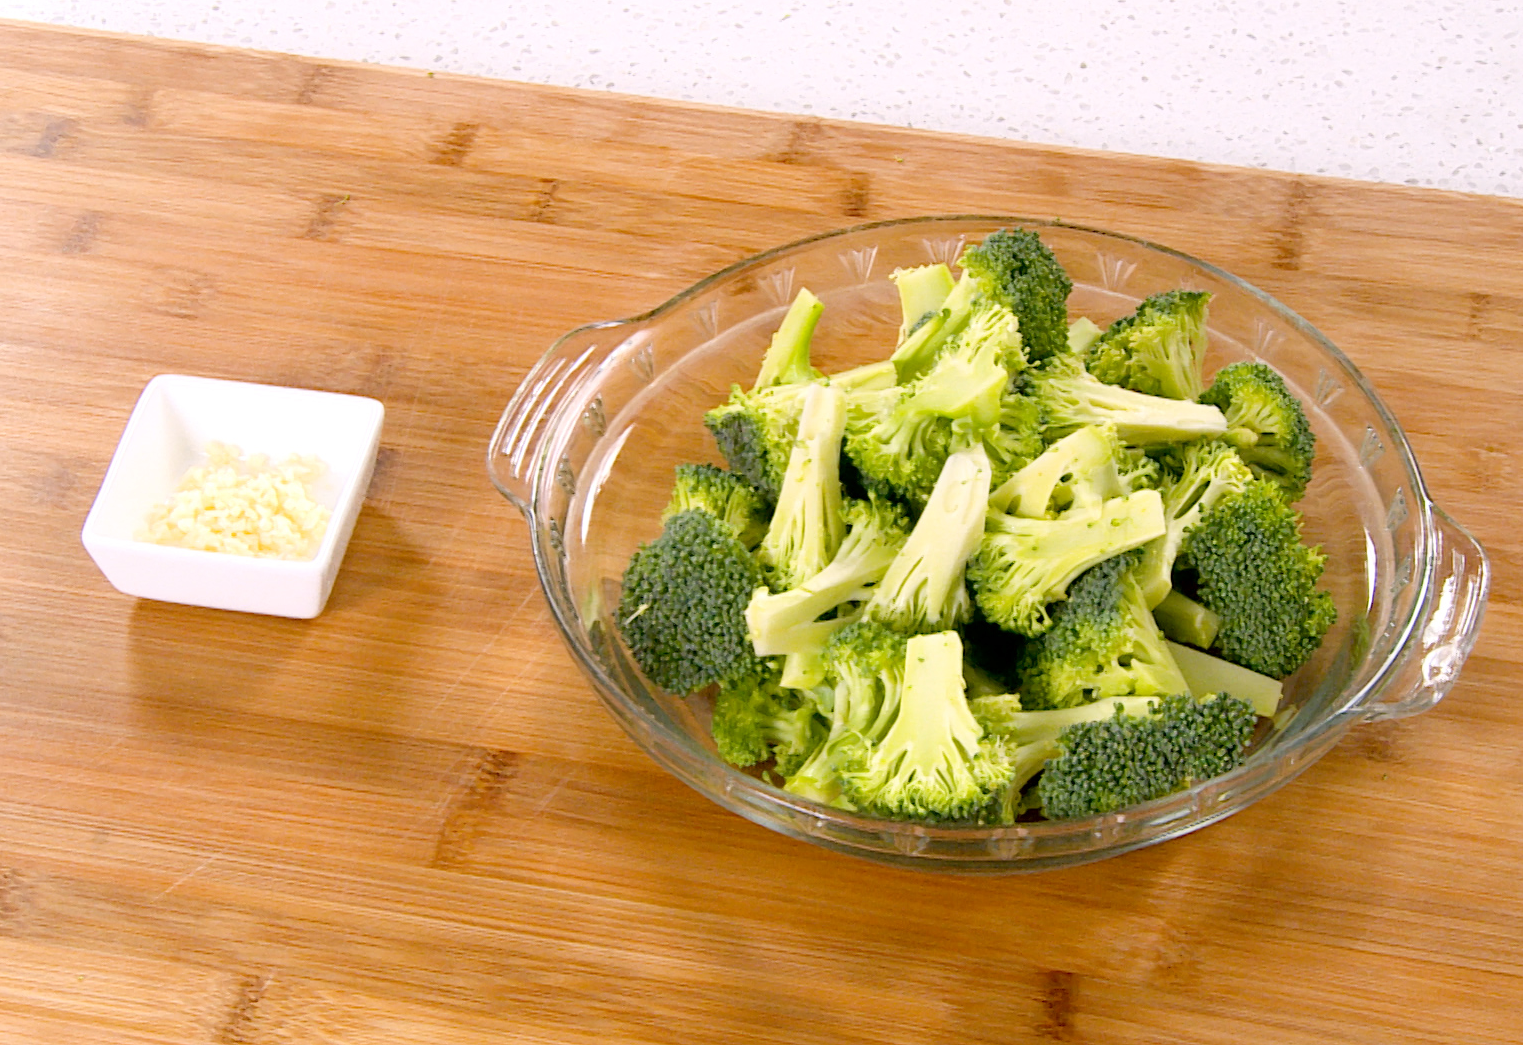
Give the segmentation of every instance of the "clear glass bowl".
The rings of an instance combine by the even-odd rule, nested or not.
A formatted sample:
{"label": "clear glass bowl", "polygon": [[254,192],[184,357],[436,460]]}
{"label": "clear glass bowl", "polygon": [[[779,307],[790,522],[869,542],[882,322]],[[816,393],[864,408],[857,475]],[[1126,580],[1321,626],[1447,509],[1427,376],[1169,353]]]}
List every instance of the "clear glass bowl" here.
{"label": "clear glass bowl", "polygon": [[[502,416],[487,453],[494,484],[526,516],[538,578],[566,643],[614,718],[660,765],[722,806],[776,831],[839,851],[913,868],[975,872],[1034,871],[1099,859],[1191,832],[1245,807],[1295,778],[1355,724],[1422,713],[1446,695],[1475,641],[1488,588],[1489,568],[1483,548],[1429,499],[1407,440],[1372,388],[1334,345],[1275,299],[1214,266],[1135,238],[1061,223],[961,215],[875,223],[817,236],[749,258],[703,280],[644,316],[580,327],[559,339],[526,377]],[[799,799],[718,759],[708,735],[705,701],[674,696],[647,682],[622,645],[614,619],[623,568],[637,545],[656,536],[676,463],[720,460],[700,418],[738,383],[750,386],[770,336],[797,290],[806,286],[826,304],[814,341],[814,361],[827,372],[885,356],[900,323],[892,270],[936,261],[955,262],[964,245],[1009,225],[1037,229],[1073,277],[1070,311],[1106,325],[1152,293],[1179,287],[1212,291],[1208,372],[1237,359],[1263,360],[1277,369],[1303,400],[1319,440],[1315,479],[1302,503],[1306,533],[1329,557],[1324,578],[1340,614],[1317,656],[1285,684],[1286,724],[1231,774],[1124,812],[1081,820],[984,827],[902,823],[851,814]]]}

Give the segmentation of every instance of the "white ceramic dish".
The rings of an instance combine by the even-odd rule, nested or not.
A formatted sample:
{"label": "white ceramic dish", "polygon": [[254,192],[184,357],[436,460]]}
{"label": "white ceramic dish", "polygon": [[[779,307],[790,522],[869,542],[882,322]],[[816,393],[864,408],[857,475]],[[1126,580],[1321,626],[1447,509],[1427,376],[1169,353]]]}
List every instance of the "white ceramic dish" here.
{"label": "white ceramic dish", "polygon": [[[381,402],[357,396],[182,375],[158,375],[147,384],[131,414],[81,534],[84,547],[110,583],[125,594],[158,601],[295,618],[315,618],[325,606],[355,524],[377,457],[384,412]],[[229,443],[248,455],[263,454],[276,462],[292,455],[315,455],[328,467],[312,493],[332,514],[315,556],[307,561],[278,560],[162,546],[135,539],[153,506],[171,495],[189,468],[204,462],[211,442]]]}

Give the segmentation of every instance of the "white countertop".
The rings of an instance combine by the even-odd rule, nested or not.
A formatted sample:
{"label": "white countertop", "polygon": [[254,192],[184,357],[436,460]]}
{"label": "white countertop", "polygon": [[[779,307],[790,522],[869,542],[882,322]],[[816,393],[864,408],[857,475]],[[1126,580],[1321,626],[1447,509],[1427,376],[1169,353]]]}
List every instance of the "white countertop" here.
{"label": "white countertop", "polygon": [[929,4],[921,0],[823,0],[769,5],[718,0],[511,0],[0,0],[0,17],[541,83],[1058,144],[1523,198],[1523,10],[1511,0],[1266,0],[1253,4],[1219,0],[1071,0],[1058,4],[1016,0]]}

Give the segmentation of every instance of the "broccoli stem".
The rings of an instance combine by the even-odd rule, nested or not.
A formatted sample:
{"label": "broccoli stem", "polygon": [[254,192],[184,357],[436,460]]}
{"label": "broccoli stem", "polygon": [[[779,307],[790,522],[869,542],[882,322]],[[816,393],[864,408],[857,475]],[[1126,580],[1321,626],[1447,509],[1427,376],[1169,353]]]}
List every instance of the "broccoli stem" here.
{"label": "broccoli stem", "polygon": [[1214,641],[1221,624],[1221,616],[1176,590],[1171,589],[1152,611],[1160,629],[1168,638],[1204,649],[1209,649]]}
{"label": "broccoli stem", "polygon": [[813,333],[825,306],[808,289],[801,289],[794,299],[780,326],[773,336],[752,391],[775,385],[800,383],[818,378],[819,374],[810,366],[810,350]]}
{"label": "broccoli stem", "polygon": [[1283,693],[1282,684],[1273,678],[1231,663],[1196,649],[1173,642],[1167,642],[1194,698],[1200,699],[1210,694],[1223,693],[1249,704],[1258,716],[1273,717],[1277,712]]}
{"label": "broccoli stem", "polygon": [[1054,741],[1065,728],[1078,723],[1107,720],[1116,715],[1116,706],[1121,704],[1123,713],[1134,717],[1150,714],[1162,699],[1161,695],[1110,697],[1074,707],[1025,711],[1021,709],[1019,697],[1013,693],[974,698],[969,702],[972,713],[989,733],[1011,737],[1023,745]]}
{"label": "broccoli stem", "polygon": [[899,292],[902,320],[898,338],[901,343],[917,329],[929,314],[939,311],[955,285],[950,269],[945,263],[938,263],[906,269],[897,269],[890,275]]}

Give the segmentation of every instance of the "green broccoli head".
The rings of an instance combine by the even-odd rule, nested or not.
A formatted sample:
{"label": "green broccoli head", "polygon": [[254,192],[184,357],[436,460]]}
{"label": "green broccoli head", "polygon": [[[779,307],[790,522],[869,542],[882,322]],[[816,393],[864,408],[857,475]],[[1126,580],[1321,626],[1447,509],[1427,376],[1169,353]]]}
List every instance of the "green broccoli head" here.
{"label": "green broccoli head", "polygon": [[746,392],[734,385],[728,401],[704,414],[704,422],[731,471],[751,482],[769,506],[777,500],[793,445],[808,384],[774,385],[756,392]]}
{"label": "green broccoli head", "polygon": [[620,630],[635,660],[655,684],[677,693],[691,692],[713,684],[734,685],[763,668],[748,640],[744,612],[754,589],[763,583],[760,568],[729,527],[707,511],[693,509],[669,517],[660,536],[636,550],[624,574],[617,618]]}
{"label": "green broccoli head", "polygon": [[1018,668],[1018,685],[1022,707],[1028,710],[1071,707],[1110,697],[1185,693],[1189,689],[1131,573],[1139,554],[1133,551],[1106,560],[1083,572],[1069,587],[1066,598],[1051,611],[1052,625],[1045,633],[1025,644]]}
{"label": "green broccoli head", "polygon": [[1221,409],[1228,427],[1221,437],[1235,448],[1255,475],[1278,485],[1286,502],[1294,502],[1302,496],[1310,479],[1316,439],[1300,401],[1290,392],[1280,374],[1266,364],[1246,361],[1228,365],[1217,372],[1210,388],[1198,397],[1201,402]]}
{"label": "green broccoli head", "polygon": [[1222,618],[1216,643],[1224,659],[1273,678],[1283,678],[1294,672],[1315,652],[1337,615],[1331,594],[1315,587],[1323,571],[1325,556],[1302,542],[1299,515],[1282,500],[1276,485],[1255,479],[1242,489],[1228,492],[1186,533],[1181,546],[1180,564],[1194,572],[1197,582],[1197,600]]}
{"label": "green broccoli head", "polygon": [[844,451],[866,491],[888,499],[901,499],[916,505],[924,504],[948,455],[952,452],[953,431],[949,420],[933,412],[914,409],[910,404],[914,394],[900,385],[886,389],[853,394],[848,398],[847,422],[844,437]]}
{"label": "green broccoli head", "polygon": [[988,511],[983,536],[966,572],[982,615],[1007,630],[1033,637],[1044,633],[1052,623],[1049,605],[1065,598],[1070,584],[1080,574],[1099,563],[1143,544],[1164,532],[1162,501],[1157,490],[1143,490],[1107,500],[1095,508],[1067,513],[1057,519],[1027,519],[996,511]]}
{"label": "green broccoli head", "polygon": [[990,234],[979,244],[964,251],[959,263],[986,294],[1017,316],[1026,357],[1034,362],[1065,352],[1068,341],[1067,299],[1072,288],[1071,280],[1052,252],[1035,232],[1021,229],[1006,229]]}
{"label": "green broccoli head", "polygon": [[1051,819],[1067,819],[1109,813],[1164,796],[1232,770],[1243,762],[1258,719],[1250,705],[1224,694],[1198,702],[1185,695],[1171,695],[1160,700],[1153,714],[1134,716],[1120,711],[1110,719],[1078,723],[1063,730],[1056,742],[1061,752],[1047,763],[1037,787],[1044,815]]}
{"label": "green broccoli head", "polygon": [[1203,388],[1202,370],[1207,342],[1206,319],[1210,293],[1197,291],[1175,290],[1146,297],[1133,314],[1116,321],[1085,351],[1088,371],[1103,383],[1122,386],[1138,392],[1182,400],[1195,400]]}
{"label": "green broccoli head", "polygon": [[877,740],[853,733],[843,747],[841,776],[844,793],[857,809],[883,816],[908,819],[957,820],[974,818],[996,801],[1013,774],[1008,752],[1003,744],[984,742],[983,731],[971,714],[964,693],[961,641],[955,631],[911,637],[904,645],[903,681],[892,720]]}
{"label": "green broccoli head", "polygon": [[1055,439],[1088,425],[1112,424],[1124,442],[1136,446],[1181,443],[1203,437],[1218,436],[1227,429],[1223,413],[1214,406],[1143,393],[1102,382],[1087,371],[1076,357],[1067,354],[1051,358],[1031,376],[1031,393],[1043,407],[1048,438]]}
{"label": "green broccoli head", "polygon": [[826,731],[817,716],[817,708],[808,695],[781,686],[775,673],[769,672],[761,676],[751,675],[732,685],[720,689],[714,701],[711,730],[719,754],[727,762],[741,768],[774,759],[776,771],[785,776],[797,770],[825,739]]}
{"label": "green broccoli head", "polygon": [[907,636],[874,621],[862,620],[837,632],[826,645],[824,655],[827,677],[834,681],[834,697],[831,714],[831,732],[835,737],[848,732],[873,740],[880,737],[897,709],[902,686]]}
{"label": "green broccoli head", "polygon": [[1217,439],[1206,439],[1183,445],[1170,455],[1170,472],[1162,487],[1166,533],[1146,545],[1136,575],[1147,604],[1155,608],[1171,592],[1173,567],[1186,534],[1228,493],[1243,490],[1255,482],[1253,474],[1232,447]]}
{"label": "green broccoli head", "polygon": [[740,476],[708,464],[684,464],[677,467],[672,494],[662,516],[663,523],[674,515],[687,510],[703,510],[725,522],[745,546],[753,549],[766,531],[768,518],[766,504],[753,486]]}

